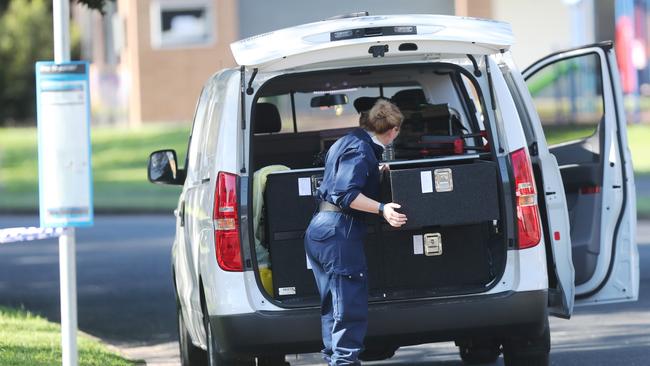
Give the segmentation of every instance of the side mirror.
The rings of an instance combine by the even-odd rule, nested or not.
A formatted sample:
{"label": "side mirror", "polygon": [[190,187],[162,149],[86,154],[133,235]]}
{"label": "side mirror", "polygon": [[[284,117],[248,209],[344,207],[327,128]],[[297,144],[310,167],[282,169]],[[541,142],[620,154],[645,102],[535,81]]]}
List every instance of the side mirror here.
{"label": "side mirror", "polygon": [[343,105],[348,103],[348,96],[344,94],[330,94],[328,93],[321,96],[316,96],[311,99],[310,104],[311,108],[327,107],[331,107],[339,105]]}
{"label": "side mirror", "polygon": [[153,183],[159,184],[182,185],[185,180],[185,170],[178,168],[176,153],[174,150],[159,150],[150,154],[148,164],[148,180]]}

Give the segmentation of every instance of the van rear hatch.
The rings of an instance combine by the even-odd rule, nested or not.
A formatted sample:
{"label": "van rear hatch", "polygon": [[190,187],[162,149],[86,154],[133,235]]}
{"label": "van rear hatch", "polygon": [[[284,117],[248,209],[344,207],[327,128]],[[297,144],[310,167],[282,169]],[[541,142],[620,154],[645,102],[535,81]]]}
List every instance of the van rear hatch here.
{"label": "van rear hatch", "polygon": [[288,73],[266,79],[252,99],[249,162],[253,176],[249,188],[250,202],[262,203],[262,207],[248,209],[260,213],[248,229],[256,242],[251,244],[251,253],[257,255],[258,288],[271,302],[284,307],[299,307],[319,304],[314,278],[304,251],[304,233],[318,205],[314,193],[323,172],[324,158],[329,148],[337,139],[359,126],[359,118],[380,98],[389,99],[399,107],[405,118],[395,143],[384,151],[383,163],[389,164],[391,175],[384,178],[382,202],[396,201],[404,204],[413,225],[395,230],[376,215],[366,215],[367,233],[365,249],[367,259],[370,301],[388,301],[486,292],[497,283],[505,267],[508,239],[507,234],[515,220],[502,206],[511,201],[509,179],[501,175],[508,170],[506,157],[498,157],[494,150],[494,131],[483,103],[488,92],[480,89],[471,63],[458,64],[451,60],[446,62],[342,68]]}
{"label": "van rear hatch", "polygon": [[231,44],[231,49],[237,63],[248,68],[256,68],[260,71],[274,71],[295,68],[322,63],[355,59],[366,59],[379,56],[386,57],[400,57],[400,61],[423,61],[435,57],[444,58],[450,54],[461,55],[470,54],[479,55],[492,54],[509,48],[514,40],[511,27],[508,23],[474,18],[463,18],[440,15],[418,15],[365,16],[321,21],[283,29],[244,39]]}

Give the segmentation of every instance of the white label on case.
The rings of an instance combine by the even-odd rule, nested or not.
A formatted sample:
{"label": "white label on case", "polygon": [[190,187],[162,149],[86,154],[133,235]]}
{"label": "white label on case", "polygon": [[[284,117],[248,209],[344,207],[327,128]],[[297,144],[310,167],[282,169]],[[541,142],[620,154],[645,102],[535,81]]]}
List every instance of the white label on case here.
{"label": "white label on case", "polygon": [[432,193],[433,191],[433,187],[432,172],[430,171],[422,171],[421,174],[421,189],[422,193]]}
{"label": "white label on case", "polygon": [[294,287],[285,287],[277,289],[280,296],[293,295],[297,294],[296,293],[296,288]]}
{"label": "white label on case", "polygon": [[414,235],[413,238],[413,251],[414,255],[420,255],[424,254],[423,241],[423,235]]}
{"label": "white label on case", "polygon": [[311,191],[311,182],[310,178],[306,177],[302,177],[304,178],[298,178],[298,182],[299,196],[311,196],[312,192]]}

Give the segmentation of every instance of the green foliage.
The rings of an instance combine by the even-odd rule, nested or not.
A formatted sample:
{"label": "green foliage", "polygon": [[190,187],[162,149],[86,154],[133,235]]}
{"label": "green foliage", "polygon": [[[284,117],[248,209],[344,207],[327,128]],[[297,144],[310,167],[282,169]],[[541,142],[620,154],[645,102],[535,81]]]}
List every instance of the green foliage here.
{"label": "green foliage", "polygon": [[[60,325],[49,322],[41,317],[23,310],[0,307],[0,364],[7,366],[45,366],[61,364],[61,350],[60,343],[61,335]],[[78,336],[79,365],[131,366],[135,363],[126,360],[114,353],[108,350],[105,345],[82,334]]]}
{"label": "green foliage", "polygon": [[103,13],[103,11],[104,7],[107,2],[108,1],[114,1],[116,0],[77,0],[78,3],[86,5],[88,8],[97,10]]}
{"label": "green foliage", "polygon": [[49,60],[53,58],[51,1],[45,0],[14,0],[9,3],[7,8],[0,18],[0,82],[0,122],[17,122],[34,120],[35,114],[35,81],[34,62],[38,60]]}
{"label": "green foliage", "polygon": [[[0,0],[0,125],[34,124],[36,106],[35,69],[34,65],[35,61],[53,60],[53,37],[52,0]],[[79,29],[73,22],[70,26],[71,37],[70,38],[72,59],[78,59],[80,52],[80,44],[81,34]]]}

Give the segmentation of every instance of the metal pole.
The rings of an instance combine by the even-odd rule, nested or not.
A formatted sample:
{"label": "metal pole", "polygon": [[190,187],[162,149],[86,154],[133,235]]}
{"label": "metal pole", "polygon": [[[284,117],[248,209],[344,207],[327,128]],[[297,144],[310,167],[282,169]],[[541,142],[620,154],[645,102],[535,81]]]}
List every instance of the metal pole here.
{"label": "metal pole", "polygon": [[62,362],[63,366],[77,366],[78,362],[77,341],[77,302],[76,279],[76,255],[75,230],[73,227],[65,228],[59,239],[60,290],[61,314],[62,344]]}
{"label": "metal pole", "polygon": [[54,47],[54,59],[56,63],[60,63],[70,61],[70,43],[69,20],[70,13],[69,6],[69,0],[53,0],[53,25]]}
{"label": "metal pole", "polygon": [[[60,292],[62,341],[62,366],[77,366],[78,362],[77,341],[77,312],[75,232],[75,228],[65,228],[59,239]],[[70,62],[69,0],[53,0],[53,7],[54,59],[56,63]]]}

